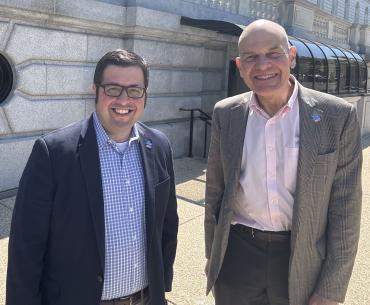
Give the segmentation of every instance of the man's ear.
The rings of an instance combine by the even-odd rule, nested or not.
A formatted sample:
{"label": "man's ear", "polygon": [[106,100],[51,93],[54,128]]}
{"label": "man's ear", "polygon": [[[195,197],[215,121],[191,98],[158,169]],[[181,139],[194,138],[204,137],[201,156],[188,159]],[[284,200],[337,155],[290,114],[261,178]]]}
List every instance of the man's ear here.
{"label": "man's ear", "polygon": [[297,51],[296,47],[292,46],[289,49],[289,55],[290,67],[291,69],[295,68],[296,64],[296,57]]}
{"label": "man's ear", "polygon": [[95,94],[96,94],[96,85],[94,82],[91,87],[92,92]]}
{"label": "man's ear", "polygon": [[240,57],[236,57],[235,59],[235,63],[238,69],[240,69],[241,62],[240,61]]}

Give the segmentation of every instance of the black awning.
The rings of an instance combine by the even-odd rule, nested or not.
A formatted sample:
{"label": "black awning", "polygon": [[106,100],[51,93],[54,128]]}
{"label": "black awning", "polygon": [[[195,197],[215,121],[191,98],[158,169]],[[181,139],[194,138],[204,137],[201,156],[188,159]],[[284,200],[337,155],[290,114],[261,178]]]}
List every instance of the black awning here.
{"label": "black awning", "polygon": [[231,35],[236,36],[240,36],[244,28],[244,26],[229,22],[225,21],[216,20],[196,19],[191,18],[183,16],[181,18],[180,24],[215,31],[219,33]]}

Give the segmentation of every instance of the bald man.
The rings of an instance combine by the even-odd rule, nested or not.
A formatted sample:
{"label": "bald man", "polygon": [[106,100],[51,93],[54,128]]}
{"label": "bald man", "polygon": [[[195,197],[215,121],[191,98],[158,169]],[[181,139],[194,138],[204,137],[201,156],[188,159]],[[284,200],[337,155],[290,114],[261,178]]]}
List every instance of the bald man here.
{"label": "bald man", "polygon": [[216,305],[334,305],[344,301],[355,258],[359,236],[361,204],[361,171],[362,157],[359,126],[354,106],[339,98],[305,88],[289,72],[295,66],[296,48],[289,45],[286,32],[280,25],[266,20],[258,20],[246,27],[239,39],[239,55],[236,59],[236,64],[244,81],[251,91],[222,100],[215,105],[213,116],[212,132],[207,171],[205,221],[206,274],[208,279],[207,293],[213,288]]}

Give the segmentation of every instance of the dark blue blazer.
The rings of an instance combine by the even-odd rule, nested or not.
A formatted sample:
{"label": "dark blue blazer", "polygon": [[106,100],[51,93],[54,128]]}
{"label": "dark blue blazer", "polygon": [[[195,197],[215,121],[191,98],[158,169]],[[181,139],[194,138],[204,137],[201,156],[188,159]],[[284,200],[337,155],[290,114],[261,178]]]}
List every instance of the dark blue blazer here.
{"label": "dark blue blazer", "polygon": [[[90,119],[79,122],[45,135],[36,141],[22,176],[13,213],[9,243],[9,249],[6,296],[6,305],[100,305],[104,276],[105,249],[104,222],[104,207],[100,166],[98,149],[92,117]],[[151,129],[137,122],[140,140],[140,147],[145,176],[145,209],[149,292],[152,305],[165,305],[165,291],[171,291],[174,263],[177,241],[178,222],[172,154],[168,140],[161,132]]]}

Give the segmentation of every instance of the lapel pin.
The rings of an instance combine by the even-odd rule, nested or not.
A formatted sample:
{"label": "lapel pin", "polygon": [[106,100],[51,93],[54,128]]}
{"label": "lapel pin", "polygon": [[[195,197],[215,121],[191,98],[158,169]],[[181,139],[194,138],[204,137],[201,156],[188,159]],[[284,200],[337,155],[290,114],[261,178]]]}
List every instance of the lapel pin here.
{"label": "lapel pin", "polygon": [[311,117],[314,122],[318,122],[322,119],[321,118],[320,114],[316,113],[313,113]]}
{"label": "lapel pin", "polygon": [[144,144],[147,149],[151,150],[152,148],[152,140],[149,139],[145,139]]}

